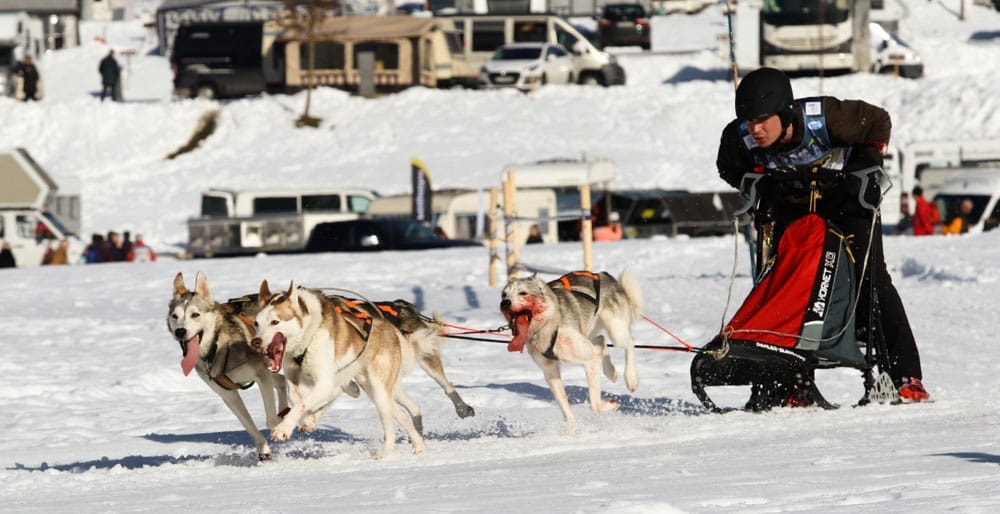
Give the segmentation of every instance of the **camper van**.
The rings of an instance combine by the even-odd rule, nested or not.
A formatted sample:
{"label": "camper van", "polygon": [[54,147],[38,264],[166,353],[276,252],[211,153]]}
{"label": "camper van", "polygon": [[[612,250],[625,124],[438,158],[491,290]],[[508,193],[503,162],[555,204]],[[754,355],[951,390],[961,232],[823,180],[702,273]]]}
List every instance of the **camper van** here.
{"label": "camper van", "polygon": [[456,30],[463,39],[463,52],[469,69],[478,72],[496,49],[506,44],[518,42],[547,42],[559,44],[573,53],[574,74],[579,84],[597,84],[605,86],[626,84],[625,71],[613,56],[598,49],[572,25],[561,17],[541,14],[520,14],[516,15],[458,15],[445,17],[454,22]]}
{"label": "camper van", "polygon": [[[433,191],[432,203],[433,224],[443,230],[446,236],[452,239],[484,240],[489,238],[488,229],[485,221],[491,206],[488,192],[463,189]],[[538,224],[541,230],[543,242],[557,242],[557,225],[554,217],[557,210],[556,195],[552,189],[518,189],[515,199],[518,216],[524,219],[517,222],[518,234],[526,238],[532,224]],[[408,194],[377,198],[373,201],[368,212],[371,217],[401,218],[410,216],[412,197]],[[499,200],[502,212],[502,199]]]}
{"label": "camper van", "polygon": [[[10,247],[18,267],[32,267],[39,266],[48,250],[65,240],[69,243],[67,255],[71,263],[82,253],[85,243],[50,209],[57,200],[58,186],[53,180],[30,156],[23,148],[0,152],[0,199],[0,240]],[[78,210],[79,200],[77,196],[76,203]]]}
{"label": "camper van", "polygon": [[965,199],[970,199],[973,203],[973,209],[969,216],[969,233],[977,233],[992,230],[1000,223],[1000,167],[986,167],[956,170],[939,188],[933,199],[946,222],[958,212],[959,206]]}
{"label": "camper van", "polygon": [[189,250],[194,256],[201,257],[263,253],[302,252],[315,226],[320,223],[356,219],[367,211],[376,196],[374,192],[362,190],[320,189],[277,191],[238,191],[212,189],[202,194],[200,216],[188,220]]}

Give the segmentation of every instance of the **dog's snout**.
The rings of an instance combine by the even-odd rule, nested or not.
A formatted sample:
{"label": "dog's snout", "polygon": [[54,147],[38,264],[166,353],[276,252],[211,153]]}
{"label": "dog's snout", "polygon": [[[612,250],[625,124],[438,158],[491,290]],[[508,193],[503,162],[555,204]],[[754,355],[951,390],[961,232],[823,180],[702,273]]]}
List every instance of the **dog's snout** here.
{"label": "dog's snout", "polygon": [[185,337],[187,332],[185,328],[176,328],[174,332],[175,336],[179,338],[183,338]]}
{"label": "dog's snout", "polygon": [[510,308],[511,304],[511,301],[508,299],[503,299],[500,304],[500,307],[503,308]]}

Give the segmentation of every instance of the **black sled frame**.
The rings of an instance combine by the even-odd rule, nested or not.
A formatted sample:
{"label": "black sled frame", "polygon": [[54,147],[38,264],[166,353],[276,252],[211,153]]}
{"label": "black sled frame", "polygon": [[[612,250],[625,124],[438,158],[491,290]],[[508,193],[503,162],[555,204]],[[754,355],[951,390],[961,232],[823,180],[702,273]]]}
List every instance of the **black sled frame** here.
{"label": "black sled frame", "polygon": [[[881,167],[873,167],[850,173],[860,182],[859,203],[872,212],[868,247],[864,254],[862,279],[857,285],[851,309],[854,317],[867,316],[867,322],[857,335],[858,344],[864,347],[864,364],[860,366],[820,359],[813,352],[785,348],[748,340],[731,340],[723,333],[705,345],[692,361],[690,372],[692,391],[706,408],[714,412],[722,412],[736,409],[721,409],[710,397],[705,388],[712,386],[751,386],[751,396],[743,409],[756,412],[782,406],[814,404],[825,409],[834,409],[839,407],[826,400],[815,383],[815,370],[842,367],[851,367],[860,371],[864,382],[864,394],[856,405],[861,406],[872,402],[885,403],[899,400],[890,375],[890,363],[880,314],[873,263],[883,256],[872,254],[873,240],[881,226],[879,204],[866,201],[864,194],[871,180],[880,181],[882,195],[891,188]],[[758,214],[761,208],[756,186],[762,177],[777,178],[772,175],[747,174],[741,188],[748,203],[735,216],[753,224],[751,255],[756,283],[761,279],[775,251],[768,243],[769,230],[767,216]],[[867,312],[859,313],[856,308],[863,303],[868,303]],[[839,174],[838,181],[844,181],[844,172],[823,171]],[[861,295],[866,295],[867,302],[860,302]],[[817,186],[814,180],[811,185],[814,192]]]}

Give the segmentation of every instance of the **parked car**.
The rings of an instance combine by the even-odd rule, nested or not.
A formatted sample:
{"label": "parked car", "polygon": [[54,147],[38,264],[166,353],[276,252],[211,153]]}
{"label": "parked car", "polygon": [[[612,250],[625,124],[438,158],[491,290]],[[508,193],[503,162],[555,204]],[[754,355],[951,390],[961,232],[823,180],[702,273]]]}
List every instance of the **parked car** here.
{"label": "parked car", "polygon": [[538,85],[551,84],[570,84],[574,82],[575,72],[572,58],[565,48],[558,44],[545,42],[526,42],[509,44],[499,47],[480,69],[480,82],[483,87],[514,87],[521,90],[530,90]]}
{"label": "parked car", "polygon": [[893,74],[898,72],[899,76],[915,79],[923,76],[923,64],[921,59],[911,47],[894,33],[887,30],[879,24],[873,22],[869,24],[870,28],[872,72]]}
{"label": "parked car", "polygon": [[409,219],[385,218],[371,218],[318,224],[313,230],[306,245],[306,252],[331,252],[340,251],[351,252],[393,250],[416,250],[440,248],[481,246],[479,242],[457,239],[448,239],[437,235],[433,229],[419,222]]}
{"label": "parked car", "polygon": [[603,5],[599,22],[600,39],[602,47],[615,46],[639,46],[644,49],[650,49],[650,25],[645,8],[639,3],[615,3]]}
{"label": "parked car", "polygon": [[179,27],[175,36],[170,62],[174,75],[174,94],[178,96],[212,98],[232,97],[262,93],[266,87],[262,63],[263,22],[213,22],[185,24]]}

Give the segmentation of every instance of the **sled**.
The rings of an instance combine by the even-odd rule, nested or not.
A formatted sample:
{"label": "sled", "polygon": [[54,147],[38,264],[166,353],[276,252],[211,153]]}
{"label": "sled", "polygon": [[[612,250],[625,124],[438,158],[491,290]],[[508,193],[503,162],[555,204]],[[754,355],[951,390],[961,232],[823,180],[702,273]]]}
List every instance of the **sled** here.
{"label": "sled", "polygon": [[[817,406],[827,409],[838,408],[823,397],[814,380],[815,370],[842,367],[857,369],[863,377],[865,392],[859,403],[893,401],[897,393],[888,375],[887,361],[871,267],[865,266],[864,290],[860,292],[854,268],[872,260],[867,249],[851,249],[847,238],[838,228],[812,212],[790,223],[781,236],[776,249],[768,248],[763,216],[754,216],[755,284],[741,306],[716,337],[702,348],[691,363],[691,389],[706,408],[714,412],[724,411],[709,396],[706,387],[730,385],[750,385],[751,393],[744,410],[762,411],[781,406]],[[882,168],[870,168],[853,174],[866,191],[868,180],[878,179]],[[757,207],[756,184],[761,175],[757,173],[748,189],[748,203],[741,215]],[[861,294],[868,295],[868,312],[857,312]],[[873,224],[877,222],[878,209],[858,196],[862,204],[873,211]],[[872,327],[861,334],[856,325]],[[855,323],[864,315],[866,323]]]}

